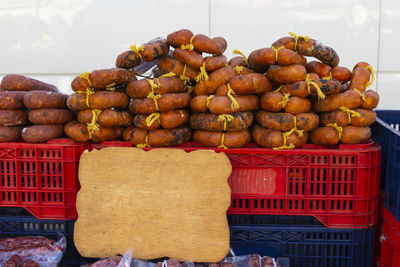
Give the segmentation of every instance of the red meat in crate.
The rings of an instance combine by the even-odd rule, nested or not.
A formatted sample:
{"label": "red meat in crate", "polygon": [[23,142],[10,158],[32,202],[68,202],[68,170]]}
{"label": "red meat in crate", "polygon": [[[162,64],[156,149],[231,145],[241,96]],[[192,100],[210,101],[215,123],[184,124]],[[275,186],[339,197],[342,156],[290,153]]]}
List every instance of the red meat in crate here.
{"label": "red meat in crate", "polygon": [[[229,183],[232,191],[232,199],[228,214],[258,214],[281,215],[310,215],[315,217],[327,227],[342,228],[366,228],[376,225],[378,207],[381,146],[371,141],[362,144],[352,145],[341,145],[331,148],[322,147],[309,144],[300,149],[288,150],[275,150],[258,147],[254,144],[249,144],[242,148],[230,149],[207,148],[195,143],[189,143],[175,148],[183,149],[188,152],[200,149],[212,149],[218,152],[225,152],[232,163],[232,173],[229,179]],[[110,141],[91,145],[91,149],[99,149],[109,146],[130,146],[128,142]],[[154,148],[145,148],[146,151]]]}
{"label": "red meat in crate", "polygon": [[78,180],[78,169],[80,157],[84,150],[89,148],[87,144],[75,142],[68,139],[57,139],[42,143],[32,143],[18,142],[0,143],[0,175],[1,179],[0,188],[0,206],[7,207],[23,207],[38,219],[58,219],[65,220],[77,218],[76,205],[76,195],[80,187]]}

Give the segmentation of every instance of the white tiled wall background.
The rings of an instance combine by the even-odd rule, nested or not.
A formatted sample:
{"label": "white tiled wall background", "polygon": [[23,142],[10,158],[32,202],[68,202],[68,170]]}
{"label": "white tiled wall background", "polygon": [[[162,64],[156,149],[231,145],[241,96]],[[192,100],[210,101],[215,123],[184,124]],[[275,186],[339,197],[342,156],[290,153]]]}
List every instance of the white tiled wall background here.
{"label": "white tiled wall background", "polygon": [[366,61],[373,65],[377,75],[377,79],[373,86],[381,96],[379,109],[400,109],[399,101],[400,97],[400,54],[397,47],[400,42],[400,0],[394,0],[266,0],[113,0],[0,0],[0,77],[8,73],[22,73],[55,84],[64,92],[71,92],[70,83],[74,76],[81,72],[113,67],[118,54],[128,49],[130,44],[135,43],[140,44],[158,36],[164,36],[173,31],[183,28],[191,29],[195,33],[203,33],[212,36],[224,36],[229,44],[226,54],[230,58],[232,49],[240,49],[247,55],[254,49],[270,46],[272,42],[292,31],[299,34],[310,36],[334,48],[341,57],[341,65],[351,68],[359,61]]}

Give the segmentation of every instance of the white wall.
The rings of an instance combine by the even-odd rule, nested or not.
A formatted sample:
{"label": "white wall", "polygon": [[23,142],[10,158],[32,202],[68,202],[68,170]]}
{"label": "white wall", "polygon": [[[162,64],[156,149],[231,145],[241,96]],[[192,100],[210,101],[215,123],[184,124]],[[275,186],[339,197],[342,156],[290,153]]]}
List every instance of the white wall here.
{"label": "white wall", "polygon": [[397,45],[400,40],[400,0],[286,0],[282,1],[272,0],[140,0],[63,0],[0,0],[0,76],[9,73],[20,73],[29,75],[57,85],[63,92],[70,92],[69,83],[77,73],[96,69],[113,67],[118,54],[128,49],[131,43],[140,44],[155,37],[164,36],[175,30],[187,28],[196,33],[202,33],[214,36],[225,36],[229,45],[226,54],[230,58],[232,49],[239,49],[248,55],[252,50],[270,46],[272,42],[291,31],[298,34],[310,36],[334,48],[341,57],[341,65],[351,68],[359,61],[368,61],[378,73],[378,78],[372,87],[378,91],[381,96],[380,109],[400,109],[398,102],[400,91],[397,87],[400,82],[400,55],[397,51]]}

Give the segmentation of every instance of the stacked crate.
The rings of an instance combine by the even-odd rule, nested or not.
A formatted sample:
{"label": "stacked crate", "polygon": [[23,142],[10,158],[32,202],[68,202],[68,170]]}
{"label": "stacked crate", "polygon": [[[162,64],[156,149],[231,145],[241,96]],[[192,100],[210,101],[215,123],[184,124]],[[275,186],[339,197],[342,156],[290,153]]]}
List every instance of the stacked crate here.
{"label": "stacked crate", "polygon": [[372,126],[373,136],[382,146],[382,178],[381,185],[384,189],[384,203],[382,211],[382,223],[379,227],[381,233],[375,244],[381,248],[376,250],[381,254],[375,256],[376,264],[381,267],[392,267],[399,266],[400,262],[400,174],[400,111],[394,110],[383,110],[377,111],[378,119]]}

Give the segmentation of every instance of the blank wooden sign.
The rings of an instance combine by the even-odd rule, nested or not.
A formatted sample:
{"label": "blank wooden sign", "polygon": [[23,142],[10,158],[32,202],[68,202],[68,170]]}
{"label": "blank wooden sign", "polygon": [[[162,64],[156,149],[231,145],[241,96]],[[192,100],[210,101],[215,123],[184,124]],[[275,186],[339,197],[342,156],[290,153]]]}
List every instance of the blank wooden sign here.
{"label": "blank wooden sign", "polygon": [[151,259],[163,257],[175,258],[181,261],[216,262],[225,257],[229,249],[229,230],[226,217],[226,212],[230,204],[230,190],[227,180],[231,173],[231,164],[226,155],[209,150],[199,150],[188,153],[178,149],[154,149],[147,152],[137,148],[112,147],[83,153],[80,161],[79,174],[81,189],[78,194],[77,203],[78,219],[75,224],[74,237],[75,244],[82,257],[106,257],[123,253],[128,248],[133,249],[133,257],[140,259]]}

